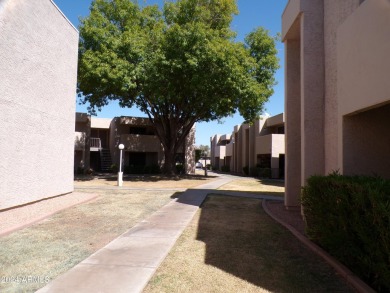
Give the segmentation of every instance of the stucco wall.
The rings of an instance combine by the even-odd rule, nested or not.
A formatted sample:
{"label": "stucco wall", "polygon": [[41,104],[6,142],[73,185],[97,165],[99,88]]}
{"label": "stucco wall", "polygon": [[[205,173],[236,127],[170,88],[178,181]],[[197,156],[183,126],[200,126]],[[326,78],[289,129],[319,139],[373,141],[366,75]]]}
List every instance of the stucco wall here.
{"label": "stucco wall", "polygon": [[390,49],[390,1],[386,0],[366,0],[359,7],[340,27],[338,31],[338,48],[337,53],[339,70],[337,75],[338,81],[339,111],[340,115],[345,115],[366,109],[376,105],[388,102],[390,98],[390,85],[389,81],[390,61],[389,55]]}
{"label": "stucco wall", "polygon": [[[289,40],[291,39],[285,41],[285,98],[285,152],[286,156],[285,167],[285,203],[286,207],[299,205],[301,186],[301,155],[301,115],[301,76],[300,65],[301,61],[300,52],[300,39],[296,40]],[[297,22],[294,27],[300,27],[300,22]]]}
{"label": "stucco wall", "polygon": [[344,117],[343,122],[343,173],[349,175],[378,175],[390,179],[390,157],[389,153],[390,145],[390,135],[389,131],[390,119],[390,105],[387,105],[354,115]]}
{"label": "stucco wall", "polygon": [[216,150],[218,141],[221,135],[217,134],[212,137],[210,137],[210,155],[211,163],[213,166],[216,165],[216,159],[214,158],[219,157],[216,154]]}
{"label": "stucco wall", "polygon": [[284,117],[284,113],[280,113],[280,114],[270,117],[266,120],[266,127],[269,127],[283,125],[285,121]]}
{"label": "stucco wall", "polygon": [[233,154],[233,146],[234,144],[232,140],[230,143],[226,145],[226,156],[232,156]]}
{"label": "stucco wall", "polygon": [[338,28],[345,20],[359,5],[359,0],[328,0],[324,2],[324,28],[325,72],[325,95],[324,120],[325,149],[325,174],[335,170],[339,169],[337,148],[333,147],[338,144],[338,127],[342,126],[339,121],[338,114],[337,78],[337,32]]}
{"label": "stucco wall", "polygon": [[256,148],[255,151],[256,155],[261,154],[271,154],[272,152],[272,139],[273,135],[272,134],[268,134],[268,135],[261,136],[257,136],[255,142],[256,140],[255,146],[256,144]]}
{"label": "stucco wall", "polygon": [[309,175],[326,173],[339,169],[347,174],[362,174],[377,173],[383,176],[390,177],[387,167],[390,163],[388,158],[389,138],[386,128],[390,111],[386,104],[390,103],[390,84],[388,80],[390,69],[390,0],[329,0],[325,1],[309,0],[290,0],[283,15],[283,39],[286,45],[286,181],[286,206],[298,204],[299,192],[298,177],[302,186]]}
{"label": "stucco wall", "polygon": [[73,178],[76,80],[77,68],[78,32],[68,21],[50,0],[33,1],[25,0],[13,0],[11,1],[1,1],[0,12],[0,113],[0,155],[0,210],[57,195],[73,192]]}

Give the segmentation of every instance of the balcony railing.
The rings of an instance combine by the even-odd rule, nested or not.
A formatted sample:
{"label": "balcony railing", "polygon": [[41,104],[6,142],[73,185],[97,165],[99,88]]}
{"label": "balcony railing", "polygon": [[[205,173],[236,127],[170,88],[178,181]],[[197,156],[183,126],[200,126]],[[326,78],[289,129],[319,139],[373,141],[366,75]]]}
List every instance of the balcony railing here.
{"label": "balcony railing", "polygon": [[91,149],[96,149],[100,150],[101,148],[101,142],[100,138],[90,138],[90,145]]}

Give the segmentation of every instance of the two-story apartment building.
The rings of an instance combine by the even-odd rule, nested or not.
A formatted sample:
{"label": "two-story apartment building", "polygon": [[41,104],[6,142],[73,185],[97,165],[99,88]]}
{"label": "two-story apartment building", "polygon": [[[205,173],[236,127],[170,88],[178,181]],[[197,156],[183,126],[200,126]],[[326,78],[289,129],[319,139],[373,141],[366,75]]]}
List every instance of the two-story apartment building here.
{"label": "two-story apartment building", "polygon": [[231,167],[231,157],[232,156],[230,144],[231,140],[231,135],[229,134],[221,135],[215,134],[211,139],[211,159],[212,157],[211,163],[214,169],[219,169],[223,166]]}
{"label": "two-story apartment building", "polygon": [[[76,113],[75,156],[75,172],[79,168],[87,169],[91,168],[96,171],[100,171],[105,172],[109,171],[112,164],[119,165],[120,155],[118,147],[120,144],[124,144],[123,163],[124,167],[140,168],[146,166],[162,166],[164,162],[164,154],[162,145],[151,123],[148,118],[122,116],[111,119],[99,118],[91,117],[84,113]],[[184,146],[179,149],[176,159],[177,163],[183,164],[187,173],[195,173],[194,153],[195,127],[188,137]],[[85,144],[80,144],[81,139],[78,137],[89,137],[84,139]],[[80,121],[79,125],[76,121]]]}
{"label": "two-story apartment building", "polygon": [[301,186],[305,185],[308,177],[315,174],[322,175],[338,170],[343,174],[379,175],[390,179],[390,133],[387,128],[390,123],[390,85],[388,78],[390,71],[390,2],[386,0],[346,0],[340,1],[308,0],[289,0],[282,17],[282,38],[285,44],[285,89],[286,139],[286,189],[285,206],[298,206]]}
{"label": "two-story apartment building", "polygon": [[28,0],[6,0],[0,2],[0,147],[0,211],[6,209],[71,192],[73,191],[73,166],[76,81],[77,74],[78,32],[51,0],[32,1]]}
{"label": "two-story apartment building", "polygon": [[235,126],[232,134],[220,135],[214,135],[211,139],[211,156],[212,166],[217,169],[221,169],[230,170],[230,172],[241,174],[244,173],[244,168],[250,170],[254,168],[259,168],[270,169],[272,178],[279,178],[284,176],[284,115],[280,114],[272,117],[267,117],[263,116],[251,124],[244,124]]}

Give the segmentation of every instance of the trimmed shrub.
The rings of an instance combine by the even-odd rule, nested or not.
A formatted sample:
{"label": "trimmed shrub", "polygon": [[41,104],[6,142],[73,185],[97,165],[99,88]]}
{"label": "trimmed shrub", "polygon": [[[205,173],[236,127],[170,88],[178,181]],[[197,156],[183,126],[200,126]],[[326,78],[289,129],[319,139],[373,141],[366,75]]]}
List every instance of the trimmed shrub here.
{"label": "trimmed shrub", "polygon": [[184,165],[182,164],[177,164],[176,167],[176,171],[179,175],[180,174],[184,173]]}
{"label": "trimmed shrub", "polygon": [[230,172],[230,167],[225,165],[223,166],[221,166],[221,171],[224,172]]}
{"label": "trimmed shrub", "polygon": [[257,167],[251,167],[249,171],[250,176],[254,177],[258,177],[259,175],[259,171]]}
{"label": "trimmed shrub", "polygon": [[248,176],[249,174],[249,168],[250,167],[247,166],[243,167],[243,171],[244,175]]}
{"label": "trimmed shrub", "polygon": [[211,166],[212,168],[211,164],[207,164],[206,167],[208,170],[211,170]]}
{"label": "trimmed shrub", "polygon": [[270,178],[272,177],[272,173],[271,168],[258,168],[258,173],[260,178]]}
{"label": "trimmed shrub", "polygon": [[143,172],[145,174],[151,174],[151,166],[146,165],[145,167],[144,165]]}
{"label": "trimmed shrub", "polygon": [[306,222],[306,232],[309,238],[321,246],[338,259],[379,292],[390,292],[390,181],[377,177],[355,176],[342,176],[336,173],[325,176],[313,176],[308,179],[307,186],[303,187],[302,198]]}
{"label": "trimmed shrub", "polygon": [[110,172],[113,173],[117,173],[119,171],[119,167],[115,164],[112,164],[110,167]]}
{"label": "trimmed shrub", "polygon": [[124,173],[127,174],[134,174],[138,175],[143,174],[157,174],[161,173],[161,171],[159,165],[155,164],[151,165],[147,165],[145,166],[141,165],[137,165],[125,166],[124,169]]}
{"label": "trimmed shrub", "polygon": [[150,174],[160,174],[161,172],[160,166],[157,164],[153,164],[149,166],[150,168]]}

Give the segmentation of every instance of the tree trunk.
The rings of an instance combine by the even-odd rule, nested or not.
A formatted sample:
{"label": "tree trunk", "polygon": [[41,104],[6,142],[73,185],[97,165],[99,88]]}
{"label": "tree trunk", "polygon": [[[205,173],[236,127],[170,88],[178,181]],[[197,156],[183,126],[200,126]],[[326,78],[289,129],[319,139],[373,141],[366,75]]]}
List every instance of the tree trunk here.
{"label": "tree trunk", "polygon": [[164,149],[164,154],[165,160],[164,162],[163,173],[167,175],[176,175],[175,158],[175,152],[173,147],[171,145],[171,149],[165,148]]}
{"label": "tree trunk", "polygon": [[184,149],[184,155],[186,152],[186,138],[191,130],[196,120],[193,116],[191,119],[179,119],[169,118],[170,114],[168,110],[164,115],[159,115],[154,111],[148,113],[149,119],[154,127],[155,127],[156,133],[160,140],[163,146],[164,152],[164,165],[162,169],[162,172],[168,175],[176,175],[176,162],[175,160],[177,151],[182,144]]}

